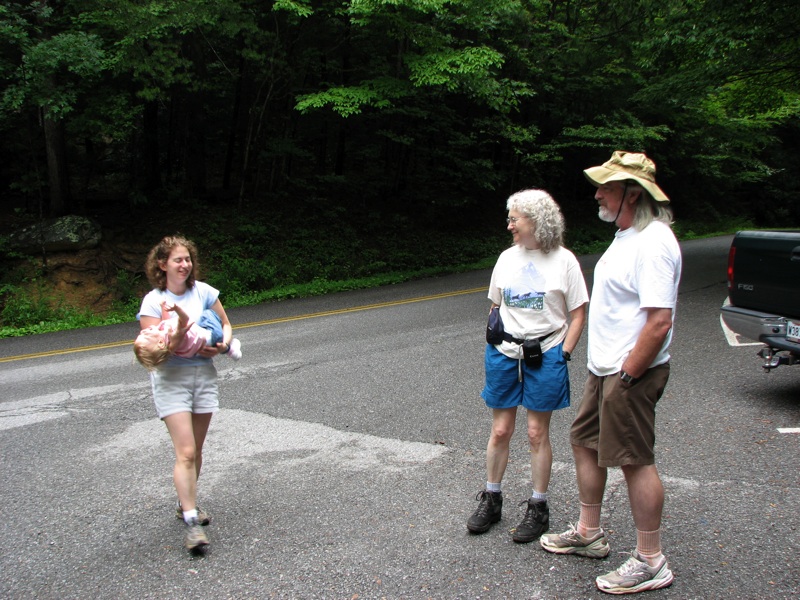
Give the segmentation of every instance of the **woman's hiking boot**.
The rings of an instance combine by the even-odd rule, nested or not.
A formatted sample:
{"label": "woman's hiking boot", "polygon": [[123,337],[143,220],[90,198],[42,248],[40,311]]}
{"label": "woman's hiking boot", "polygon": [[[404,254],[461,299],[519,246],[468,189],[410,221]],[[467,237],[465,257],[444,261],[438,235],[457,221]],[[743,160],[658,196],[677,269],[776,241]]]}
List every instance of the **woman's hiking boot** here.
{"label": "woman's hiking boot", "polygon": [[502,503],[503,503],[502,492],[491,492],[484,490],[477,494],[476,499],[480,501],[478,507],[468,520],[467,525],[468,530],[473,533],[483,533],[489,530],[493,524],[501,521]]}
{"label": "woman's hiking boot", "polygon": [[523,519],[515,529],[512,535],[513,541],[519,543],[528,543],[540,538],[549,528],[549,508],[546,501],[535,501],[531,499],[521,501],[520,505],[527,503],[528,507],[525,515]]}

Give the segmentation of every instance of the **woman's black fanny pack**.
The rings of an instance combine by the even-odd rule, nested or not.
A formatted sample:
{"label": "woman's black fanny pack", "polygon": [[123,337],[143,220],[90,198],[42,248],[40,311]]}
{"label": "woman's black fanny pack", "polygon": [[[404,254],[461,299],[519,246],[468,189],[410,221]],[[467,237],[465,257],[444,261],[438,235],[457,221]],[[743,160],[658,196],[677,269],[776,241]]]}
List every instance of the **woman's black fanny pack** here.
{"label": "woman's black fanny pack", "polygon": [[494,306],[490,311],[487,325],[486,336],[487,343],[494,345],[500,344],[504,341],[505,337],[504,325],[500,315],[499,306]]}
{"label": "woman's black fanny pack", "polygon": [[555,333],[554,331],[538,338],[524,339],[516,338],[505,332],[503,323],[500,314],[499,307],[493,307],[490,312],[487,326],[486,339],[488,344],[497,345],[505,341],[514,343],[520,345],[523,351],[523,358],[527,366],[531,368],[536,368],[540,367],[542,363],[543,354],[540,343]]}

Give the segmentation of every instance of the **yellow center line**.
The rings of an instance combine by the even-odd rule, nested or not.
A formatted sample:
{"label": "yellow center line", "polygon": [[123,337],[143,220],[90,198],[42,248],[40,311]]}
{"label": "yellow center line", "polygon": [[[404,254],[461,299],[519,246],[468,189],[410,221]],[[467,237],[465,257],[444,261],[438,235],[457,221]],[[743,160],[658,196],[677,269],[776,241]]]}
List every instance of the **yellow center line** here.
{"label": "yellow center line", "polygon": [[433,300],[488,291],[487,287],[471,289],[413,298],[359,306],[294,316],[278,318],[235,326],[234,329],[239,329],[302,320],[339,314],[343,314],[400,305]]}
{"label": "yellow center line", "polygon": [[[435,300],[487,291],[488,287],[482,287],[413,298],[345,308],[273,319],[232,326],[234,330],[303,320],[340,314],[344,314],[401,305]],[[73,348],[0,358],[0,363],[68,354],[104,349],[114,348],[132,345],[133,340]]]}

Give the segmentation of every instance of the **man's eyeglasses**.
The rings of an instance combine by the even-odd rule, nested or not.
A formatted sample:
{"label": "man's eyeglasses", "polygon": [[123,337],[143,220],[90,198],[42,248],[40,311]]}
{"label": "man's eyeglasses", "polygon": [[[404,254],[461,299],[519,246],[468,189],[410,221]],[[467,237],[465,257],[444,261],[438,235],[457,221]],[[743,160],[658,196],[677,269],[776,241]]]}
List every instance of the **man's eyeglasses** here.
{"label": "man's eyeglasses", "polygon": [[520,219],[522,219],[526,218],[526,216],[523,216],[519,217],[512,217],[506,218],[507,225],[512,223],[516,224]]}

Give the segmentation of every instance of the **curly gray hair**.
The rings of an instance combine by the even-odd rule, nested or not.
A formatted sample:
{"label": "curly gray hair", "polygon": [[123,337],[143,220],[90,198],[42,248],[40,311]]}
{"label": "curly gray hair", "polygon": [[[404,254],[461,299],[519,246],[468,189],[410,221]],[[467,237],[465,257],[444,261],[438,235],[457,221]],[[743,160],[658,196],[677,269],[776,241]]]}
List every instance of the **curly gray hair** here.
{"label": "curly gray hair", "polygon": [[540,189],[527,189],[516,192],[507,199],[507,210],[517,210],[535,223],[534,236],[544,253],[548,253],[562,245],[565,229],[565,221],[558,205],[548,192]]}

